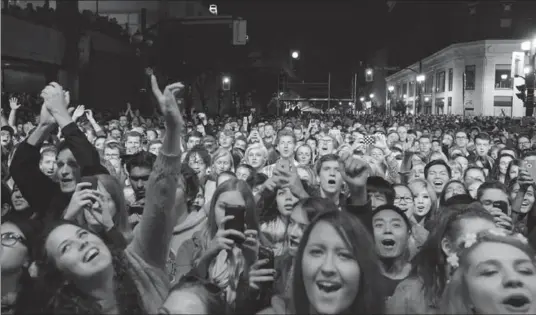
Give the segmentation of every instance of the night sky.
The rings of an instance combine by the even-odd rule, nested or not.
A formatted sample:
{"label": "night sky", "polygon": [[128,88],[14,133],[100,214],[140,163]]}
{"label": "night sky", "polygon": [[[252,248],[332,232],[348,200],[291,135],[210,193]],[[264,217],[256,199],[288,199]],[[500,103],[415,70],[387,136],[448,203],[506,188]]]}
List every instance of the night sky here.
{"label": "night sky", "polygon": [[276,1],[256,0],[236,1],[224,0],[220,1],[214,0],[220,15],[228,15],[240,16],[248,21],[248,35],[250,39],[250,45],[261,48],[277,46],[284,50],[293,48],[300,49],[306,72],[304,76],[306,81],[312,81],[327,80],[327,73],[331,72],[335,81],[339,80],[349,84],[352,72],[358,61],[366,58],[372,48],[376,46],[383,30],[377,26],[387,17],[387,6],[384,0],[322,1]]}

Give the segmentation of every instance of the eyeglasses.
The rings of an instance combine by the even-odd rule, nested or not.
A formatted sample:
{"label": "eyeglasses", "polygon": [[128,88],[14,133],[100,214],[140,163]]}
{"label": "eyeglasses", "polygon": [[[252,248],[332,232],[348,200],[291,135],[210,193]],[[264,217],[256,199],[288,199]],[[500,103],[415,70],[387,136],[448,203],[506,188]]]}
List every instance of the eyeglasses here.
{"label": "eyeglasses", "polygon": [[1,233],[1,244],[4,246],[10,247],[14,247],[17,243],[18,242],[26,246],[26,239],[20,235],[12,232]]}
{"label": "eyeglasses", "polygon": [[402,200],[406,202],[407,203],[411,203],[413,202],[413,198],[411,197],[395,197],[394,201],[397,202],[401,202]]}

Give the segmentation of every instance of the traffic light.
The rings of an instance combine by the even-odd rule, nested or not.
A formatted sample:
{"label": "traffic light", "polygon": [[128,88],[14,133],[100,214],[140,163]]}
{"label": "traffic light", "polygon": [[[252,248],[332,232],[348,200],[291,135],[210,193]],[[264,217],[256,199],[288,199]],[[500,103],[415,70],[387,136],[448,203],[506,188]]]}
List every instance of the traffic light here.
{"label": "traffic light", "polygon": [[373,74],[373,69],[369,68],[365,70],[365,81],[368,82],[372,82],[374,81]]}
{"label": "traffic light", "polygon": [[516,94],[517,97],[525,103],[526,101],[526,85],[524,84],[520,84],[522,85],[517,85],[516,88],[519,92],[517,93]]}

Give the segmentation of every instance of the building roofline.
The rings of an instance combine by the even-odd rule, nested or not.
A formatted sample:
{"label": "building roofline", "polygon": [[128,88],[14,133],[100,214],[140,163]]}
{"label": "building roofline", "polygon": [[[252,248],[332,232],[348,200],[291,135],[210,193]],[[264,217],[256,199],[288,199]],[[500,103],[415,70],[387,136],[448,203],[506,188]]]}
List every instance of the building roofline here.
{"label": "building roofline", "polygon": [[[472,47],[477,46],[485,46],[489,44],[513,44],[523,41],[520,39],[488,39],[484,40],[474,41],[468,42],[464,42],[452,44],[432,54],[421,59],[422,65],[430,62],[437,58],[437,57],[456,49]],[[413,71],[407,69],[419,69],[419,61],[418,61],[386,77],[385,80],[388,81],[397,77],[402,76],[405,72],[413,73]]]}

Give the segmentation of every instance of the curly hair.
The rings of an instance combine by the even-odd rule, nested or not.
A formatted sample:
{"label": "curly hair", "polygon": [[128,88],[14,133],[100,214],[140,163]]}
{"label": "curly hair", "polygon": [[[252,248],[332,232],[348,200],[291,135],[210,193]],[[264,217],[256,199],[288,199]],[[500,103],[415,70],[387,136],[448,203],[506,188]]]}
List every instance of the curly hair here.
{"label": "curly hair", "polygon": [[[47,302],[44,311],[48,313],[59,314],[96,314],[102,312],[102,308],[94,298],[84,293],[73,284],[66,280],[51,259],[47,258],[46,251],[44,247],[47,237],[53,230],[59,226],[66,224],[80,226],[75,223],[66,221],[59,221],[46,229],[43,235],[41,250],[41,262],[39,280],[39,287],[44,289],[43,293],[49,294],[46,298]],[[115,288],[115,295],[120,314],[145,314],[143,303],[135,282],[132,276],[129,272],[131,268],[130,263],[126,257],[124,249],[113,244],[107,244],[111,253],[113,270],[114,272],[113,277]]]}

